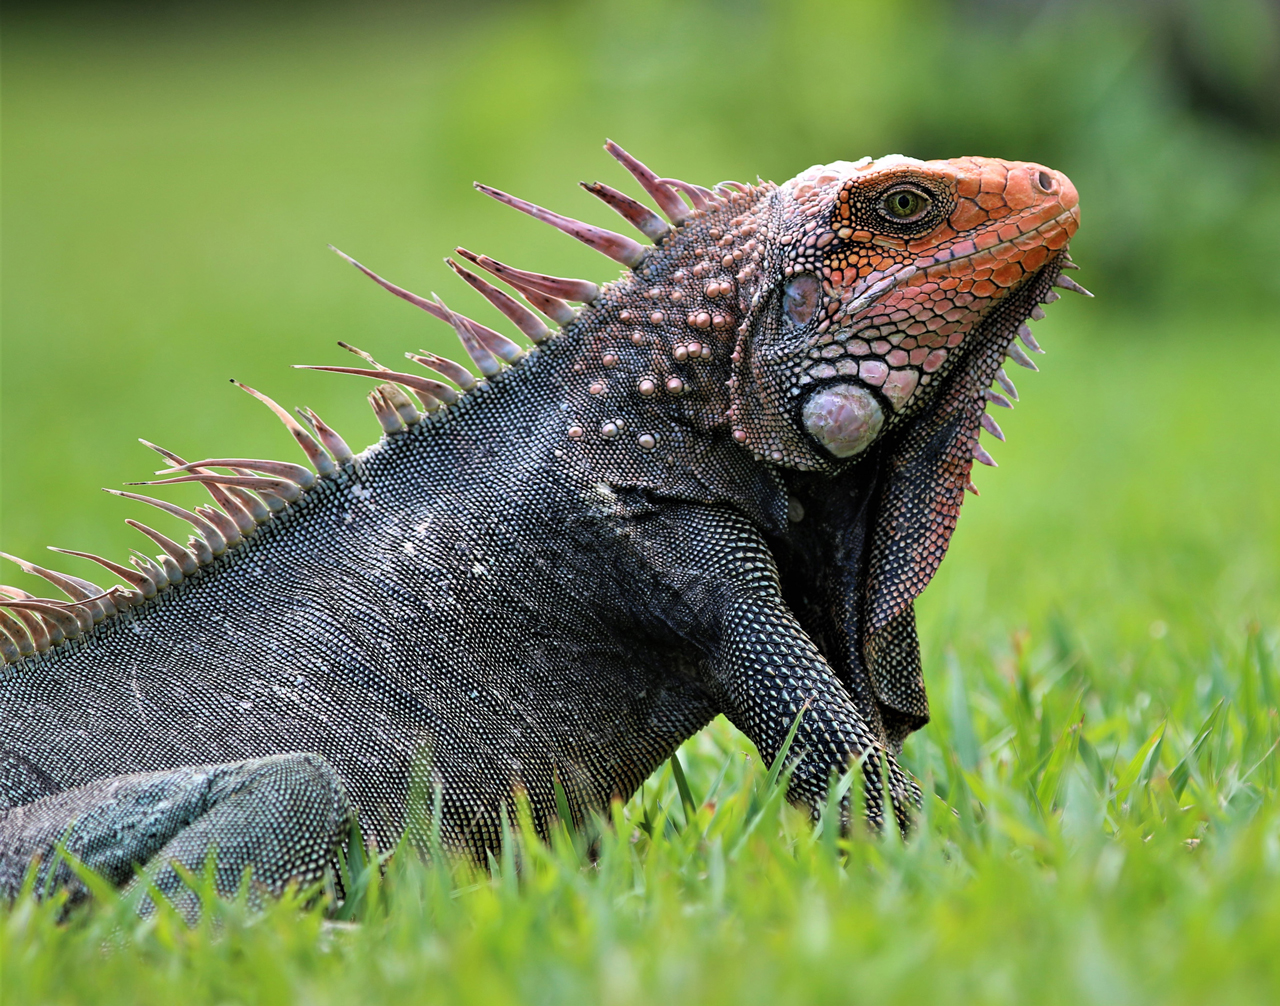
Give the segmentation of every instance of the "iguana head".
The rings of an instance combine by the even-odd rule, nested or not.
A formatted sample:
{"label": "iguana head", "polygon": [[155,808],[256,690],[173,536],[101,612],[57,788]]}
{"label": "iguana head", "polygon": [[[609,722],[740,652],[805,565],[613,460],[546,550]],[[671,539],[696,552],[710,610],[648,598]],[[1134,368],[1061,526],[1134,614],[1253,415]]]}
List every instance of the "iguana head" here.
{"label": "iguana head", "polygon": [[833,460],[858,456],[874,441],[926,407],[986,318],[1063,249],[1078,225],[1078,198],[1066,176],[1037,164],[978,157],[926,162],[895,156],[814,166],[776,189],[765,212],[766,220],[742,224],[751,235],[732,241],[743,246],[751,308],[736,349],[731,400],[735,438],[762,457],[797,469],[830,468]]}

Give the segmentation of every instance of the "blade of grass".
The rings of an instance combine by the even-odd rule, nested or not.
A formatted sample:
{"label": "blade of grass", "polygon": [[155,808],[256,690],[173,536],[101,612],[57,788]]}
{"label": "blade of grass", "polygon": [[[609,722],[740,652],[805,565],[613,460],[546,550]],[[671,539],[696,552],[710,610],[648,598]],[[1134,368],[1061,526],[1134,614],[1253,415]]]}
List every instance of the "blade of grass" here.
{"label": "blade of grass", "polygon": [[1187,750],[1169,775],[1170,786],[1176,798],[1181,798],[1189,778],[1197,754],[1217,726],[1218,719],[1225,705],[1225,698],[1218,701],[1207,717]]}
{"label": "blade of grass", "polygon": [[694,799],[677,752],[673,752],[670,759],[671,768],[680,796],[685,813],[686,828],[694,822],[696,815],[697,805]]}

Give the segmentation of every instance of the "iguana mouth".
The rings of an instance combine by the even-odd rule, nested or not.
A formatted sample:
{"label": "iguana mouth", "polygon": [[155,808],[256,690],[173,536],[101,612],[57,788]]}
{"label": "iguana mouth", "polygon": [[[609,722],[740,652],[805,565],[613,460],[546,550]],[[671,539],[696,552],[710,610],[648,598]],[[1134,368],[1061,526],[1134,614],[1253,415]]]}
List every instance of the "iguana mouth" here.
{"label": "iguana mouth", "polygon": [[[923,270],[944,262],[952,264],[968,261],[982,255],[994,255],[1000,250],[1014,246],[1023,236],[1015,238],[953,257],[941,258],[926,264],[913,264],[893,269],[880,277],[841,310],[841,316],[851,317],[872,304],[892,290],[900,286]],[[1079,207],[1073,207],[1041,223],[1040,227],[1051,225],[1065,225],[1068,220],[1079,220]],[[850,327],[850,334],[856,334]]]}

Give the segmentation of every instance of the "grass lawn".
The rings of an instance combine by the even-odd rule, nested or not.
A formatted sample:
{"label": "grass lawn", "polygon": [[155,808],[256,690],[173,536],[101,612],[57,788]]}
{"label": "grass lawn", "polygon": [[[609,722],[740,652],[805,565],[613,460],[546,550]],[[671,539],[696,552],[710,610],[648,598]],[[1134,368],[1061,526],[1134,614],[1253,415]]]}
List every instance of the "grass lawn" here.
{"label": "grass lawn", "polygon": [[[1114,1003],[1274,1002],[1280,999],[1280,452],[1280,315],[1274,297],[1238,297],[1185,287],[1142,309],[1121,297],[1065,298],[1035,330],[1048,351],[1039,374],[1016,373],[1023,402],[1000,421],[1010,442],[990,448],[1002,467],[980,470],[946,563],[917,606],[934,722],[909,740],[903,759],[930,795],[912,838],[814,831],[785,806],[748,742],[720,721],[680,751],[693,803],[685,804],[668,766],[594,835],[524,843],[520,876],[505,862],[492,878],[452,874],[403,854],[341,916],[291,898],[257,915],[221,902],[194,931],[165,915],[142,923],[111,897],[61,923],[56,903],[0,907],[0,1001],[6,1004],[211,1002]],[[573,185],[580,177],[623,183],[597,146],[610,133],[662,170],[709,183],[728,176],[787,176],[815,161],[862,155],[845,137],[779,118],[762,89],[768,138],[675,101],[666,57],[613,74],[607,45],[588,59],[549,60],[567,29],[591,26],[554,8],[405,23],[389,15],[244,27],[201,37],[179,13],[154,25],[33,18],[5,27],[3,175],[3,549],[39,562],[45,543],[121,556],[140,543],[121,520],[138,512],[95,489],[146,476],[153,466],[138,435],[185,454],[291,457],[287,437],[227,377],[314,408],[356,445],[377,430],[354,384],[284,368],[340,360],[339,337],[391,360],[403,350],[453,351],[448,331],[372,287],[323,249],[330,240],[401,283],[466,301],[439,261],[457,242],[554,274],[612,275],[592,254],[469,191],[472,176],[612,227]],[[894,137],[883,111],[847,128],[878,146]],[[1082,186],[1081,280],[1090,286],[1090,192]],[[11,565],[2,579],[32,587]]]}

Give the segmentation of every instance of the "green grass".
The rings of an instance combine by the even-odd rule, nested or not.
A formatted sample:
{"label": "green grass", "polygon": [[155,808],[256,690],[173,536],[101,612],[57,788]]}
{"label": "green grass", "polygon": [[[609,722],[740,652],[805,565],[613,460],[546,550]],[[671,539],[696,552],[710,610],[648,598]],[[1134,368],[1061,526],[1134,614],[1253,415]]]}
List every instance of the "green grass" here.
{"label": "green grass", "polygon": [[[325,907],[288,900],[256,915],[223,903],[194,931],[165,916],[143,924],[110,898],[60,924],[56,904],[0,908],[0,999],[4,1002],[314,1002],[1270,1002],[1280,998],[1280,765],[1280,414],[1274,262],[1280,223],[1275,145],[1249,149],[1163,107],[1139,38],[1094,18],[1077,31],[1042,17],[1010,42],[985,21],[961,44],[928,21],[943,5],[802,3],[729,8],[715,4],[477,6],[474,10],[258,11],[9,19],[4,37],[2,539],[4,549],[37,560],[49,543],[121,556],[139,543],[121,520],[139,512],[95,490],[151,471],[140,435],[183,453],[291,456],[287,437],[228,377],[316,409],[358,445],[377,430],[354,383],[286,370],[287,363],[334,361],[340,337],[392,360],[401,350],[450,349],[446,330],[370,286],[323,249],[330,240],[397,280],[473,306],[439,261],[459,241],[525,266],[602,279],[610,274],[591,254],[468,191],[473,176],[607,226],[617,226],[572,185],[580,177],[625,183],[597,146],[611,134],[664,171],[695,178],[785,177],[811,163],[897,148],[927,156],[977,152],[1046,159],[1078,181],[1086,218],[1074,251],[1099,299],[1059,302],[1035,331],[1049,351],[1040,374],[1016,373],[1024,402],[999,418],[1010,442],[990,447],[1003,467],[979,472],[949,556],[918,607],[934,721],[908,742],[904,759],[932,795],[911,841],[815,833],[778,800],[748,743],[720,722],[681,751],[697,812],[689,822],[669,768],[615,816],[591,862],[573,841],[524,846],[522,875],[448,876],[403,855],[358,907],[358,925],[326,923]],[[796,71],[810,65],[815,18],[861,72],[824,78],[824,105],[806,104]],[[933,83],[904,80],[882,40],[904,32],[932,53]],[[727,73],[704,41],[753,54],[754,73]],[[1060,94],[1049,131],[1038,93]]]}
{"label": "green grass", "polygon": [[[825,823],[816,831],[787,806],[736,733],[717,726],[681,752],[697,809],[690,815],[667,768],[591,838],[558,833],[548,847],[525,834],[519,874],[508,857],[491,877],[431,868],[406,852],[395,859],[385,879],[362,891],[356,922],[327,923],[322,910],[291,897],[260,914],[220,901],[194,931],[169,913],[138,923],[129,904],[109,898],[60,925],[58,906],[26,900],[0,918],[5,997],[8,1002],[401,1002],[942,1003],[1269,1002],[1280,987],[1280,814],[1276,805],[1275,652],[1252,635],[1244,651],[1223,657],[1221,697],[1213,686],[1179,718],[1156,717],[1147,703],[1114,703],[1081,684],[1079,653],[1019,659],[1009,681],[994,673],[970,688],[957,668],[945,690],[946,724],[913,741],[911,755],[930,792],[917,835],[841,838]],[[1102,704],[1096,723],[1081,708]]]}

